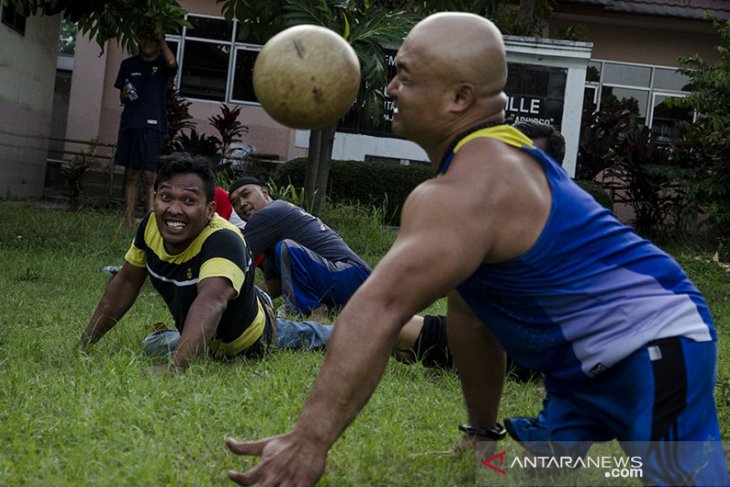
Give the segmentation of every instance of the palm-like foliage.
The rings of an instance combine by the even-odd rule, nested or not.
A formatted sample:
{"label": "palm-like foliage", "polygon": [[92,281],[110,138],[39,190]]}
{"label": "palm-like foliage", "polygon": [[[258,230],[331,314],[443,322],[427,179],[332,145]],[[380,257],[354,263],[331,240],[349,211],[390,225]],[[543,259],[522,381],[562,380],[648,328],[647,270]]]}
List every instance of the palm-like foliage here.
{"label": "palm-like foliage", "polygon": [[242,106],[237,106],[232,109],[222,102],[220,106],[221,114],[210,116],[209,121],[210,125],[216,129],[220,135],[219,144],[219,150],[222,156],[227,156],[232,143],[241,141],[240,136],[248,131],[248,127],[244,125],[238,120]]}
{"label": "palm-like foliage", "polygon": [[323,26],[338,33],[351,44],[357,55],[361,65],[362,81],[355,108],[375,123],[382,121],[383,109],[383,93],[387,80],[387,73],[384,46],[399,44],[419,17],[415,14],[391,9],[391,2],[381,2],[361,0],[270,0],[265,2],[241,0],[218,0],[224,14],[229,18],[234,16],[240,19],[256,19],[245,24],[254,36],[266,39],[287,27],[303,24],[311,24]]}
{"label": "palm-like foliage", "polygon": [[[354,108],[376,124],[382,124],[384,89],[387,82],[387,73],[384,46],[399,43],[417,19],[415,15],[389,10],[389,2],[379,2],[367,0],[270,0],[263,2],[244,0],[217,0],[226,16],[242,19],[254,19],[246,23],[254,37],[266,38],[287,27],[304,24],[320,25],[338,33],[351,44],[357,55],[361,65],[362,82]],[[305,194],[309,209],[318,214],[321,198],[326,192],[335,125],[312,131],[310,137],[309,162],[305,184]]]}
{"label": "palm-like foliage", "polygon": [[2,0],[3,4],[11,4],[21,7],[26,14],[38,14],[53,15],[61,12],[72,21],[78,23],[79,32],[96,41],[103,51],[105,42],[110,39],[116,39],[123,48],[130,52],[137,51],[137,39],[140,32],[147,28],[152,28],[159,36],[179,30],[181,26],[190,24],[183,18],[187,12],[174,0],[123,0],[108,2],[97,0]]}

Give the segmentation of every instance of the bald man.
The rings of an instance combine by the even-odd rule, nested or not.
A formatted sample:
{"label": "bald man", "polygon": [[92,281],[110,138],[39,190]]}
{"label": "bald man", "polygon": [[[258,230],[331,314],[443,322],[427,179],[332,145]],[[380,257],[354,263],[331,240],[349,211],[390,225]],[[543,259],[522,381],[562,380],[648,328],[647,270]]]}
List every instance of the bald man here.
{"label": "bald man", "polygon": [[[428,154],[439,175],[413,189],[404,206],[400,231],[395,243],[340,314],[319,376],[295,426],[288,433],[249,443],[227,442],[234,453],[261,456],[260,462],[246,473],[229,472],[229,478],[243,485],[312,485],[322,476],[328,451],[356,416],[378,385],[401,327],[416,313],[443,295],[448,295],[448,337],[464,394],[469,423],[460,426],[465,441],[495,442],[506,435],[496,419],[504,378],[504,349],[522,364],[543,372],[548,400],[538,420],[511,423],[518,440],[581,444],[618,438],[629,454],[642,456],[644,481],[652,485],[730,484],[723,456],[713,395],[717,334],[703,297],[672,258],[632,232],[571,181],[565,172],[520,132],[504,123],[506,62],[500,31],[486,19],[465,13],[439,13],[420,22],[409,32],[396,57],[396,74],[386,89],[396,105],[392,131],[418,143]],[[683,452],[682,444],[702,441],[702,447]]]}

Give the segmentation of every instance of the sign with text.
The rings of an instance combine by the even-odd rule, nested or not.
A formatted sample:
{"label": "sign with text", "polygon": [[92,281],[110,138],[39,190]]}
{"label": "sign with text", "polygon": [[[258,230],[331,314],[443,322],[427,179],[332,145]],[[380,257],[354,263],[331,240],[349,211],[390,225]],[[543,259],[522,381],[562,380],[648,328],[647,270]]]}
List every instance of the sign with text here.
{"label": "sign with text", "polygon": [[530,120],[555,126],[559,131],[562,120],[565,97],[565,89],[567,77],[567,69],[554,67],[523,64],[508,63],[508,77],[505,91],[509,98],[507,106],[507,116],[517,121]]}

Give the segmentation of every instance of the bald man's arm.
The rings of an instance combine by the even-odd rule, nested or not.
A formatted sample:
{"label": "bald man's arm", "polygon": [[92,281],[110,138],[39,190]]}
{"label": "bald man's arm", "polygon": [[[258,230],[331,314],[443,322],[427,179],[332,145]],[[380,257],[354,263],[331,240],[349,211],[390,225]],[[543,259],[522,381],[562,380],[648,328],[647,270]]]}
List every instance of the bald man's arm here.
{"label": "bald man's arm", "polygon": [[478,268],[491,242],[486,224],[473,222],[475,214],[484,214],[475,195],[462,191],[443,180],[433,180],[420,186],[409,196],[403,211],[401,231],[394,245],[368,279],[351,299],[338,318],[319,376],[299,419],[290,433],[251,443],[228,442],[229,448],[236,453],[261,456],[261,462],[247,473],[229,472],[230,479],[245,485],[251,482],[288,481],[311,483],[321,476],[327,451],[366,403],[379,382],[402,326],[418,311],[445,294]]}

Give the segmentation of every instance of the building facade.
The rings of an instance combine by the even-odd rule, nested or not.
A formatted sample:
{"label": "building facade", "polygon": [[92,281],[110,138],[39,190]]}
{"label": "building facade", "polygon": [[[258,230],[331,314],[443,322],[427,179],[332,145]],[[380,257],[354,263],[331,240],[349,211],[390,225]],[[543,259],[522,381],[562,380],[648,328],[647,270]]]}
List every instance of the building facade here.
{"label": "building facade", "polygon": [[[710,23],[702,19],[705,11],[724,19],[730,18],[730,2],[715,0],[562,0],[555,3],[555,10],[541,39],[505,37],[510,67],[508,115],[514,118],[533,118],[556,125],[567,137],[566,168],[572,175],[575,164],[580,117],[584,104],[632,103],[637,108],[639,121],[652,127],[659,136],[670,138],[677,120],[692,119],[694,114],[678,113],[665,104],[668,98],[687,95],[687,79],[676,72],[678,57],[697,54],[710,61],[718,58],[713,46],[718,42]],[[59,18],[30,17],[26,19],[28,34],[21,36],[3,23],[0,27],[0,45],[16,48],[0,50],[0,116],[6,133],[0,133],[0,169],[3,180],[0,196],[40,197],[49,137],[69,140],[63,147],[66,154],[84,151],[90,141],[96,141],[106,157],[111,157],[122,109],[114,82],[121,61],[128,55],[111,41],[102,52],[98,45],[78,36],[73,60],[59,57],[55,104],[53,111],[53,71],[57,63],[54,49],[58,33]],[[220,103],[241,105],[239,120],[249,128],[241,143],[253,145],[259,155],[284,161],[307,154],[308,132],[291,130],[273,121],[257,103],[250,76],[262,42],[251,38],[244,22],[224,20],[216,0],[181,0],[192,26],[167,35],[166,40],[177,56],[179,68],[175,82],[180,94],[192,102],[190,112],[199,132],[214,133],[207,119],[219,112]],[[425,153],[413,143],[392,137],[386,131],[372,132],[345,121],[336,136],[332,155],[337,159],[384,159],[406,164],[425,162]],[[17,140],[31,134],[42,143],[20,145]],[[555,41],[568,33],[582,41]]]}
{"label": "building facade", "polygon": [[61,17],[26,17],[13,7],[5,6],[0,9],[0,198],[39,198],[43,188],[49,137],[57,59],[58,37]]}

